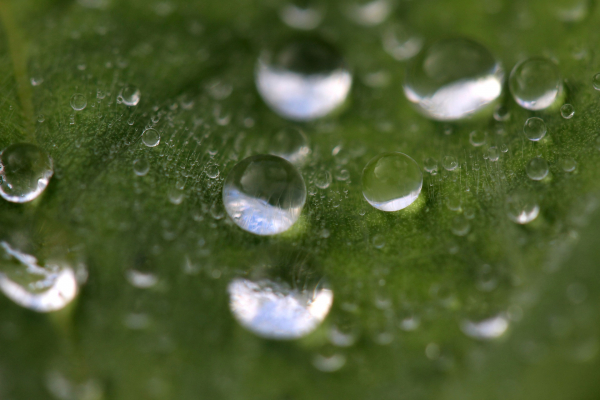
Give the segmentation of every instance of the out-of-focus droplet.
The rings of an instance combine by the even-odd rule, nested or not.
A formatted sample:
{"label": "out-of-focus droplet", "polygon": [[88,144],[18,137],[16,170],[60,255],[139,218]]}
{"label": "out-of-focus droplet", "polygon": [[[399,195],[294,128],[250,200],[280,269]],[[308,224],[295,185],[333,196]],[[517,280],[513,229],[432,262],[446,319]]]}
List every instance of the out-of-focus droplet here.
{"label": "out-of-focus droplet", "polygon": [[399,24],[392,24],[384,32],[382,38],[384,50],[394,58],[399,61],[405,61],[415,56],[421,50],[424,41],[423,38],[410,31],[406,26]]}
{"label": "out-of-focus droplet", "polygon": [[301,129],[289,127],[277,131],[270,140],[269,149],[269,153],[285,159],[295,165],[301,165],[305,162],[310,150],[308,143],[308,139]]}
{"label": "out-of-focus droplet", "polygon": [[144,176],[148,173],[150,168],[150,164],[147,159],[143,158],[139,159],[136,159],[133,164],[133,168],[136,175],[139,176]]}
{"label": "out-of-focus droplet", "polygon": [[462,331],[469,337],[480,340],[490,340],[499,338],[506,332],[509,326],[509,321],[502,315],[498,315],[493,317],[479,321],[463,320],[460,325]]}
{"label": "out-of-focus droplet", "polygon": [[387,19],[392,10],[392,5],[390,0],[353,0],[345,4],[346,8],[346,12],[350,18],[360,25],[371,26],[379,25]]}
{"label": "out-of-focus droplet", "polygon": [[548,175],[549,171],[548,164],[546,160],[540,157],[535,157],[529,162],[526,168],[526,172],[529,178],[536,181],[539,181],[543,179]]}
{"label": "out-of-focus droplet", "polygon": [[72,108],[76,111],[80,111],[84,109],[87,105],[87,99],[85,95],[80,93],[75,93],[71,98],[70,103]]}
{"label": "out-of-focus droplet", "polygon": [[321,23],[325,14],[325,10],[322,6],[308,2],[299,2],[295,0],[283,6],[280,10],[279,16],[285,24],[293,28],[301,30],[311,30],[317,28]]}

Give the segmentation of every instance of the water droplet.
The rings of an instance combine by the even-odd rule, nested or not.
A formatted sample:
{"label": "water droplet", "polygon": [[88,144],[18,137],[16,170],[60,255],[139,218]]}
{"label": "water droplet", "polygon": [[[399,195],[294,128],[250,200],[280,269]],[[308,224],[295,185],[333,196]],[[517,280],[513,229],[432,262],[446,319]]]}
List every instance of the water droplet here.
{"label": "water droplet", "polygon": [[329,45],[320,41],[310,41],[306,40],[292,43],[274,54],[267,51],[262,54],[258,62],[256,70],[256,85],[264,101],[278,114],[286,118],[303,121],[316,119],[327,115],[339,108],[345,101],[349,93],[352,82],[352,77],[342,57]]}
{"label": "water droplet", "polygon": [[177,205],[181,204],[184,198],[184,196],[185,192],[177,187],[173,187],[168,190],[168,198],[171,203],[175,205]]}
{"label": "water droplet", "polygon": [[562,157],[560,161],[561,168],[566,172],[572,172],[576,170],[577,164],[575,160],[573,158],[569,157]]}
{"label": "water droplet", "polygon": [[341,347],[349,347],[353,346],[356,342],[357,338],[357,334],[356,330],[351,327],[334,325],[329,332],[329,340],[334,346]]}
{"label": "water droplet", "polygon": [[546,135],[547,129],[545,122],[541,118],[535,117],[531,117],[525,122],[523,130],[524,133],[527,138],[532,141],[538,141],[542,139]]}
{"label": "water droplet", "polygon": [[582,21],[588,16],[592,7],[592,0],[568,0],[559,2],[555,10],[556,15],[559,20],[568,23],[574,23]]}
{"label": "water droplet", "polygon": [[453,211],[461,211],[461,200],[459,196],[450,195],[446,200],[446,204],[448,208],[449,209]]}
{"label": "water droplet", "polygon": [[486,141],[486,134],[484,131],[476,130],[471,132],[469,138],[470,142],[473,146],[478,147],[484,145]]}
{"label": "water droplet", "polygon": [[448,171],[452,171],[456,170],[458,166],[458,162],[455,156],[445,156],[442,160],[442,166]]}
{"label": "water droplet", "polygon": [[136,106],[139,102],[141,97],[141,93],[137,86],[131,85],[127,85],[121,89],[119,94],[119,98],[124,105],[129,106]]}
{"label": "water droplet", "polygon": [[418,197],[422,189],[423,175],[419,166],[413,159],[403,153],[395,152],[381,154],[370,160],[365,167],[362,174],[362,180],[363,194],[366,200],[374,207],[380,210],[389,212],[401,210],[412,204]]}
{"label": "water droplet", "polygon": [[405,61],[415,56],[421,49],[423,45],[423,39],[409,30],[406,26],[399,24],[393,24],[385,30],[382,38],[385,51],[398,61]]}
{"label": "water droplet", "polygon": [[44,78],[42,77],[31,77],[30,80],[31,85],[35,87],[40,85],[44,82]]}
{"label": "water droplet", "polygon": [[325,12],[324,8],[311,3],[312,2],[303,2],[301,3],[296,1],[286,4],[280,11],[279,16],[285,24],[293,28],[303,30],[312,30],[319,26],[323,19]]}
{"label": "water droplet", "polygon": [[355,0],[346,6],[348,16],[358,24],[366,26],[373,26],[378,25],[387,19],[392,9],[392,5],[389,0]]}
{"label": "water droplet", "polygon": [[541,110],[550,107],[562,93],[563,87],[559,71],[556,65],[551,61],[545,58],[535,57],[523,61],[517,64],[513,69],[509,78],[509,87],[514,99],[520,106],[529,110]]}
{"label": "water droplet", "polygon": [[148,173],[150,168],[150,164],[147,159],[141,158],[143,159],[136,159],[133,164],[134,173],[138,176],[144,176]]}
{"label": "water droplet", "polygon": [[599,90],[600,92],[600,73],[596,73],[598,74],[595,74],[592,80],[593,85],[594,89]]}
{"label": "water droplet", "polygon": [[255,280],[236,278],[227,286],[230,297],[230,308],[234,316],[242,326],[259,336],[271,339],[284,340],[298,339],[312,332],[318,327],[328,314],[333,300],[333,291],[323,286],[322,282],[314,282],[310,281],[301,285],[290,285],[285,282],[280,282],[269,279],[259,279]]}
{"label": "water droplet", "polygon": [[469,337],[480,340],[492,340],[501,337],[507,330],[510,324],[504,315],[498,315],[493,317],[479,321],[463,320],[460,325],[462,331]]}
{"label": "water droplet", "polygon": [[501,122],[508,121],[510,118],[510,111],[507,106],[502,105],[498,105],[495,110],[493,115],[495,120]]}
{"label": "water droplet", "polygon": [[212,179],[216,179],[220,174],[220,172],[218,168],[218,165],[213,165],[208,165],[205,170],[206,175],[210,178]]}
{"label": "water droplet", "polygon": [[524,191],[517,191],[507,197],[506,204],[507,216],[513,221],[519,224],[527,224],[534,220],[538,217],[540,209],[533,195]]}
{"label": "water droplet", "polygon": [[4,149],[0,155],[0,196],[10,202],[19,203],[23,203],[31,201],[38,197],[46,188],[53,173],[53,162],[48,153],[36,145],[24,143],[19,143],[11,145]]}
{"label": "water droplet", "polygon": [[377,249],[382,249],[385,245],[385,238],[384,236],[380,234],[377,234],[373,236],[372,241],[373,247]]}
{"label": "water droplet", "polygon": [[345,365],[346,361],[346,357],[342,354],[334,354],[327,356],[318,354],[313,357],[313,364],[319,371],[326,372],[334,372],[339,370]]}
{"label": "water droplet", "polygon": [[465,39],[450,39],[437,42],[417,55],[409,64],[407,70],[404,91],[408,99],[427,117],[435,120],[450,121],[463,119],[487,108],[501,96],[504,73],[500,64],[488,50],[478,43]]}
{"label": "water droplet", "polygon": [[87,104],[87,100],[85,95],[80,93],[75,93],[71,98],[70,103],[72,108],[76,111],[80,111],[86,108]]}
{"label": "water droplet", "polygon": [[332,177],[330,172],[327,170],[320,170],[315,173],[314,180],[314,185],[321,189],[327,189],[330,185],[332,181]]}
{"label": "water droplet", "polygon": [[560,108],[561,116],[565,119],[570,119],[574,116],[575,112],[574,107],[570,104],[565,104]]}
{"label": "water droplet", "polygon": [[148,147],[153,147],[157,146],[160,142],[160,135],[158,131],[152,128],[145,130],[142,134],[142,140],[144,144]]}
{"label": "water droplet", "polygon": [[548,175],[549,169],[548,164],[546,160],[540,157],[535,157],[527,164],[526,172],[529,178],[536,181],[539,181],[543,179]]}
{"label": "water droplet", "polygon": [[132,286],[142,289],[146,289],[154,287],[158,282],[158,278],[153,274],[148,272],[144,272],[132,269],[127,271],[126,275],[127,279]]}
{"label": "water droplet", "polygon": [[500,154],[500,153],[499,149],[495,146],[490,146],[487,151],[488,159],[493,162],[498,161]]}
{"label": "water droplet", "polygon": [[44,114],[39,114],[37,118],[37,119],[39,123],[43,123],[45,121],[45,117]]}
{"label": "water droplet", "polygon": [[430,157],[425,160],[424,161],[424,170],[432,175],[436,175],[438,171],[438,167],[437,160],[434,160],[436,159]]}
{"label": "water droplet", "polygon": [[293,165],[284,159],[271,155],[260,155],[247,158],[235,165],[225,180],[223,191],[223,203],[228,214],[238,226],[247,231],[259,235],[273,235],[286,231],[298,220],[306,199],[306,188],[303,178]]}
{"label": "water droplet", "polygon": [[463,236],[467,235],[470,231],[471,227],[469,222],[463,215],[459,215],[453,218],[451,229],[454,234],[458,236]]}
{"label": "water droplet", "polygon": [[7,242],[1,241],[0,246],[4,251],[5,257],[0,259],[1,270],[0,275],[0,290],[10,299],[21,306],[39,312],[52,312],[63,308],[75,298],[78,292],[78,285],[74,270],[69,266],[59,262],[49,261],[43,266],[38,265],[38,260],[33,256],[12,248]]}
{"label": "water droplet", "polygon": [[269,153],[285,159],[295,165],[301,165],[305,162],[310,150],[308,146],[308,140],[303,131],[297,128],[284,128],[276,133],[270,140]]}

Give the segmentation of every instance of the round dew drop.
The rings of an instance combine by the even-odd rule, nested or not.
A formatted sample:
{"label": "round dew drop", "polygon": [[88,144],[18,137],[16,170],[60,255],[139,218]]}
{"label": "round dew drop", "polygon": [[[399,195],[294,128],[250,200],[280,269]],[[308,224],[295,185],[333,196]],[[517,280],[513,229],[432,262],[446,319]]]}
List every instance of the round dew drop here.
{"label": "round dew drop", "polygon": [[444,168],[448,171],[453,171],[457,169],[458,167],[458,162],[455,156],[445,156],[442,160],[442,164]]}
{"label": "round dew drop", "polygon": [[86,108],[87,104],[87,100],[85,95],[80,93],[75,93],[71,98],[70,103],[72,108],[76,111],[80,111]]}
{"label": "round dew drop", "polygon": [[281,233],[289,229],[299,218],[306,199],[306,185],[298,170],[290,163],[282,158],[271,155],[257,155],[245,159],[234,166],[225,180],[223,190],[223,202],[226,212],[239,227],[251,233],[259,235],[273,235]]}
{"label": "round dew drop", "polygon": [[127,106],[135,106],[139,103],[141,96],[141,92],[136,86],[132,85],[127,85],[120,90],[119,97],[120,101]]}
{"label": "round dew drop", "polygon": [[535,157],[527,164],[526,172],[529,178],[533,180],[539,181],[543,179],[548,175],[549,169],[548,164],[546,160],[540,157]]}
{"label": "round dew drop", "polygon": [[532,141],[539,141],[545,136],[547,132],[547,128],[545,122],[541,118],[535,117],[530,117],[525,123],[523,130],[524,133],[527,138]]}
{"label": "round dew drop", "polygon": [[134,171],[137,176],[145,176],[149,171],[150,167],[150,163],[146,159],[142,158],[143,159],[138,159],[134,161],[133,165]]}
{"label": "round dew drop", "polygon": [[323,117],[340,108],[347,98],[352,84],[352,77],[342,57],[329,45],[321,41],[305,40],[292,43],[277,52],[265,51],[258,60],[255,76],[257,89],[265,102],[271,109],[284,118],[301,121],[308,121]]}
{"label": "round dew drop", "polygon": [[142,134],[142,140],[144,144],[148,147],[153,147],[157,146],[160,142],[160,135],[158,131],[152,128],[145,130]]}
{"label": "round dew drop", "polygon": [[406,96],[416,107],[423,114],[428,118],[440,121],[453,121],[468,118],[494,104],[501,94],[504,74],[501,64],[485,47],[478,43],[467,39],[449,39],[440,41],[425,49],[410,62],[407,68],[404,90]]}
{"label": "round dew drop", "polygon": [[279,13],[280,17],[285,24],[292,28],[302,30],[312,30],[319,26],[323,19],[325,12],[324,8],[311,4],[295,4],[298,2],[290,2],[281,9]]}
{"label": "round dew drop", "polygon": [[421,191],[423,182],[423,175],[420,167],[413,159],[403,153],[395,152],[392,152],[379,155],[370,160],[363,170],[362,177],[363,194],[366,200],[374,207],[380,210],[390,212],[397,211],[405,208],[412,204],[418,197]]}
{"label": "round dew drop", "polygon": [[526,192],[518,191],[508,196],[506,203],[506,209],[508,217],[514,222],[520,224],[526,224],[536,219],[539,214],[540,209],[533,196]]}
{"label": "round dew drop", "polygon": [[10,202],[19,203],[23,203],[31,201],[38,197],[46,188],[53,173],[53,162],[48,153],[36,145],[24,143],[19,143],[8,146],[0,154],[0,196]]}
{"label": "round dew drop", "polygon": [[570,119],[574,116],[575,112],[574,107],[570,104],[565,104],[560,108],[561,116],[565,119]]}
{"label": "round dew drop", "polygon": [[553,62],[545,58],[537,57],[525,60],[517,64],[513,69],[509,78],[509,89],[515,101],[522,107],[529,110],[543,110],[553,105],[563,92],[563,86],[558,68]]}

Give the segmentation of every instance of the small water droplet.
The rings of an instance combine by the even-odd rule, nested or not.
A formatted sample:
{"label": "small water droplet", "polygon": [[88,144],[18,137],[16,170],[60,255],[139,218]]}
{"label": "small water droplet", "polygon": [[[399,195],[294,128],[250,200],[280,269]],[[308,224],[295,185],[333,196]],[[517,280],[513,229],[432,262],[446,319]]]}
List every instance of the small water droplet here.
{"label": "small water droplet", "polygon": [[570,119],[574,116],[575,112],[574,107],[570,104],[565,104],[560,108],[561,116],[565,119]]}
{"label": "small water droplet", "polygon": [[599,90],[600,92],[600,73],[598,73],[593,76],[592,82],[594,89]]}
{"label": "small water droplet", "polygon": [[572,172],[576,170],[577,164],[575,160],[573,158],[569,157],[562,157],[560,161],[561,168],[566,172]]}
{"label": "small water droplet", "polygon": [[142,134],[142,140],[144,144],[148,147],[153,147],[157,146],[160,142],[160,135],[158,131],[152,128],[145,130]]}
{"label": "small water droplet", "polygon": [[392,10],[392,5],[390,0],[355,0],[346,5],[346,13],[352,20],[361,25],[368,26],[373,26],[378,25],[387,19]]}
{"label": "small water droplet", "polygon": [[319,354],[315,355],[312,362],[315,368],[322,372],[334,372],[339,370],[345,365],[346,361],[346,356],[338,353],[326,356]]}
{"label": "small water droplet", "polygon": [[158,282],[158,278],[154,274],[147,272],[143,272],[133,269],[127,271],[126,275],[127,279],[131,285],[137,288],[144,289],[148,289],[154,287]]}
{"label": "small water droplet", "polygon": [[500,64],[488,49],[478,43],[465,39],[450,39],[440,41],[425,49],[410,62],[407,68],[404,90],[406,96],[426,117],[441,121],[449,121],[465,119],[493,104],[501,96],[504,73]]}
{"label": "small water droplet", "polygon": [[308,146],[308,140],[303,131],[297,128],[288,127],[281,130],[274,134],[270,141],[269,149],[269,153],[283,158],[295,165],[301,165],[305,162],[310,150]]}
{"label": "small water droplet", "polygon": [[508,217],[513,221],[519,224],[526,224],[536,219],[539,214],[540,209],[533,195],[524,191],[517,191],[506,198],[506,208]]}
{"label": "small water droplet", "polygon": [[363,171],[362,178],[363,196],[372,206],[380,210],[390,212],[397,211],[405,208],[412,204],[418,197],[421,191],[423,182],[423,175],[419,166],[413,159],[403,153],[395,152],[381,154],[375,157],[368,162]]}
{"label": "small water droplet", "polygon": [[470,142],[473,146],[478,147],[484,145],[486,141],[486,131],[476,130],[471,132],[469,138]]}
{"label": "small water droplet", "polygon": [[503,105],[498,105],[495,110],[493,114],[495,120],[500,122],[504,122],[509,120],[511,115],[510,112],[509,108]]}
{"label": "small water droplet", "polygon": [[261,55],[256,68],[256,84],[259,92],[266,103],[277,113],[283,117],[295,120],[305,121],[319,118],[328,115],[340,107],[345,101],[350,91],[352,81],[352,77],[342,57],[329,45],[320,41],[311,41],[305,40],[292,43],[276,53],[266,51]]}
{"label": "small water droplet", "polygon": [[70,103],[72,108],[76,111],[80,111],[86,108],[87,104],[87,99],[85,95],[80,93],[75,93],[71,98]]}
{"label": "small water droplet", "polygon": [[385,245],[385,238],[384,236],[380,234],[377,234],[373,236],[372,241],[373,247],[377,249],[382,249]]}
{"label": "small water droplet", "polygon": [[487,151],[488,159],[493,162],[495,162],[499,160],[500,153],[499,149],[495,146],[490,146]]}
{"label": "small water droplet", "polygon": [[458,236],[463,236],[467,235],[470,231],[471,227],[469,221],[462,215],[458,215],[452,220],[452,224],[451,229],[454,234]]}
{"label": "small water droplet", "polygon": [[216,179],[220,174],[220,172],[218,166],[213,164],[206,167],[205,172],[208,177],[212,179]]}
{"label": "small water droplet", "polygon": [[185,192],[177,187],[173,187],[168,190],[168,198],[171,203],[175,205],[177,205],[181,204],[184,198],[184,196]]}
{"label": "small water droplet", "polygon": [[327,189],[330,185],[332,182],[332,178],[331,173],[327,170],[320,170],[315,173],[313,181],[314,181],[315,186],[316,186],[321,189]]}
{"label": "small water droplet", "polygon": [[223,189],[223,203],[228,214],[239,227],[249,232],[259,235],[273,235],[286,231],[298,220],[306,199],[306,187],[301,175],[292,164],[282,158],[271,155],[260,155],[247,158],[235,165],[227,177]]}
{"label": "small water droplet", "polygon": [[458,162],[455,156],[445,156],[442,160],[442,166],[448,171],[452,171],[456,170],[458,166]]}
{"label": "small water droplet", "polygon": [[287,4],[282,7],[279,14],[283,22],[290,27],[301,30],[310,30],[314,29],[320,25],[324,17],[325,9],[312,2],[301,2],[295,1]]}
{"label": "small water droplet", "polygon": [[460,325],[461,330],[469,337],[480,340],[492,340],[501,337],[507,330],[509,326],[509,322],[504,315],[498,315],[493,317],[479,321],[463,320]]}
{"label": "small water droplet", "polygon": [[39,123],[43,123],[45,121],[45,117],[44,114],[39,114],[37,118],[37,119]]}
{"label": "small water droplet", "polygon": [[558,68],[553,62],[548,59],[539,57],[535,57],[523,61],[517,64],[513,69],[509,78],[509,87],[514,99],[520,106],[529,110],[540,110],[545,109],[553,105],[562,92],[563,86]]}
{"label": "small water droplet", "polygon": [[461,211],[461,200],[459,196],[450,195],[446,200],[446,204],[448,208],[449,209],[453,211]]}
{"label": "small water droplet", "polygon": [[31,77],[30,80],[31,85],[35,87],[40,85],[44,82],[44,78],[42,77]]}
{"label": "small water droplet", "polygon": [[436,159],[430,157],[425,160],[424,161],[424,170],[432,175],[436,175],[438,171],[438,167],[437,160],[434,160]]}
{"label": "small water droplet", "polygon": [[127,85],[121,89],[119,94],[119,98],[124,105],[129,106],[136,106],[139,102],[141,97],[141,93],[138,87],[133,85]]}
{"label": "small water droplet", "polygon": [[143,158],[141,159],[137,159],[133,162],[133,166],[134,172],[137,176],[144,176],[148,173],[150,168],[150,164],[147,159]]}
{"label": "small water droplet", "polygon": [[424,41],[423,38],[410,31],[405,25],[399,24],[393,24],[385,30],[382,38],[385,51],[398,61],[405,61],[415,56],[421,50]]}
{"label": "small water droplet", "polygon": [[0,154],[0,196],[10,202],[19,203],[23,203],[31,201],[38,197],[46,188],[53,173],[53,162],[48,153],[36,145],[24,143],[19,143],[8,146]]}
{"label": "small water droplet", "polygon": [[532,141],[538,141],[542,139],[546,135],[547,129],[545,122],[541,118],[535,117],[531,117],[525,122],[523,130],[524,133],[527,138]]}
{"label": "small water droplet", "polygon": [[548,164],[546,160],[540,157],[534,157],[528,164],[526,170],[528,177],[533,180],[539,181],[545,178],[549,174],[549,169]]}

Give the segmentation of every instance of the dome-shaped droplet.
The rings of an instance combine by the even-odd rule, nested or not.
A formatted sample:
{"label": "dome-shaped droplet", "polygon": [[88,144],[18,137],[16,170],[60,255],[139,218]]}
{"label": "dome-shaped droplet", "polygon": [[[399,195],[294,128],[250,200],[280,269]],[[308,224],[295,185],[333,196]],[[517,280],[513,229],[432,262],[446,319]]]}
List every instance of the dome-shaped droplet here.
{"label": "dome-shaped droplet", "polygon": [[415,56],[421,49],[423,45],[423,39],[418,35],[410,31],[406,26],[399,24],[392,24],[384,32],[382,38],[384,50],[394,58],[399,61],[405,61]]}
{"label": "dome-shaped droplet", "polygon": [[23,203],[31,201],[38,197],[46,188],[53,173],[53,162],[49,154],[36,145],[24,143],[19,143],[11,145],[4,149],[0,155],[0,196],[8,201],[16,203]]}
{"label": "dome-shaped droplet", "polygon": [[143,158],[139,159],[136,159],[133,164],[133,168],[136,175],[140,176],[144,176],[148,173],[150,168],[150,164],[147,159]]}
{"label": "dome-shaped droplet", "polygon": [[71,98],[70,104],[74,111],[80,111],[84,109],[87,105],[87,99],[85,95],[80,93],[75,93]]}
{"label": "dome-shaped droplet", "polygon": [[303,30],[312,30],[319,26],[323,19],[325,12],[324,8],[314,2],[293,0],[281,8],[280,13],[280,17],[284,23],[293,28]]}
{"label": "dome-shaped droplet", "polygon": [[519,224],[526,224],[536,219],[540,211],[539,206],[533,195],[524,191],[517,191],[506,198],[506,208],[508,217],[513,221]]}
{"label": "dome-shaped droplet", "polygon": [[228,214],[237,225],[246,231],[259,235],[273,235],[286,231],[298,220],[306,199],[306,188],[303,178],[295,167],[287,161],[279,157],[271,155],[259,155],[247,158],[235,165],[226,178],[223,189],[223,203]]}
{"label": "dome-shaped droplet", "polygon": [[574,107],[570,104],[565,104],[560,108],[561,116],[565,119],[570,119],[575,115],[575,111]]}
{"label": "dome-shaped droplet", "polygon": [[485,47],[480,44],[467,39],[451,39],[440,41],[425,49],[410,62],[407,69],[404,91],[407,97],[426,117],[441,121],[450,121],[463,119],[469,117],[493,104],[501,96],[504,73],[500,63]]}
{"label": "dome-shaped droplet", "polygon": [[119,97],[120,101],[124,104],[128,106],[136,106],[139,102],[141,97],[141,93],[138,87],[133,85],[127,85],[120,90]]}
{"label": "dome-shaped droplet", "polygon": [[363,170],[362,179],[363,194],[366,200],[374,207],[380,210],[389,212],[401,210],[412,204],[418,197],[421,191],[423,180],[423,175],[420,167],[413,159],[403,153],[395,152],[391,152],[378,155],[370,160]]}
{"label": "dome-shaped droplet", "polygon": [[444,156],[442,160],[442,166],[448,171],[453,171],[457,169],[458,167],[458,162],[456,157],[452,156]]}
{"label": "dome-shaped droplet", "polygon": [[542,139],[546,135],[547,129],[545,122],[541,118],[535,117],[531,117],[525,122],[523,130],[524,133],[527,138],[532,141],[538,141]]}
{"label": "dome-shaped droplet", "polygon": [[39,312],[52,312],[63,308],[75,298],[78,292],[78,285],[75,272],[70,266],[57,262],[49,261],[43,266],[38,265],[38,260],[33,256],[22,252],[12,247],[7,242],[1,241],[0,246],[0,253],[4,255],[0,260],[0,290],[10,299],[21,306]]}
{"label": "dome-shaped droplet", "polygon": [[526,172],[529,178],[533,180],[539,181],[543,179],[548,175],[549,169],[548,164],[546,160],[540,157],[534,157],[528,164],[526,168]]}
{"label": "dome-shaped droplet", "polygon": [[345,101],[350,91],[352,80],[351,74],[341,56],[330,46],[324,42],[304,40],[295,42],[274,53],[266,50],[259,59],[256,70],[256,84],[259,92],[266,103],[278,114],[285,118],[303,121],[324,117],[339,108]]}
{"label": "dome-shaped droplet", "polygon": [[594,75],[592,79],[592,84],[594,88],[595,89],[600,91],[600,73],[598,73]]}
{"label": "dome-shaped droplet", "polygon": [[545,58],[536,57],[528,59],[517,64],[513,69],[509,78],[509,88],[514,99],[520,106],[529,110],[541,110],[550,107],[562,93],[563,87],[558,67],[551,61]]}
{"label": "dome-shaped droplet", "polygon": [[148,147],[153,147],[157,146],[160,142],[160,135],[158,131],[152,128],[145,130],[142,134],[142,142]]}
{"label": "dome-shaped droplet", "polygon": [[302,165],[310,152],[308,145],[308,139],[301,129],[289,127],[278,131],[271,137],[269,147],[269,153],[285,159],[295,165]]}

